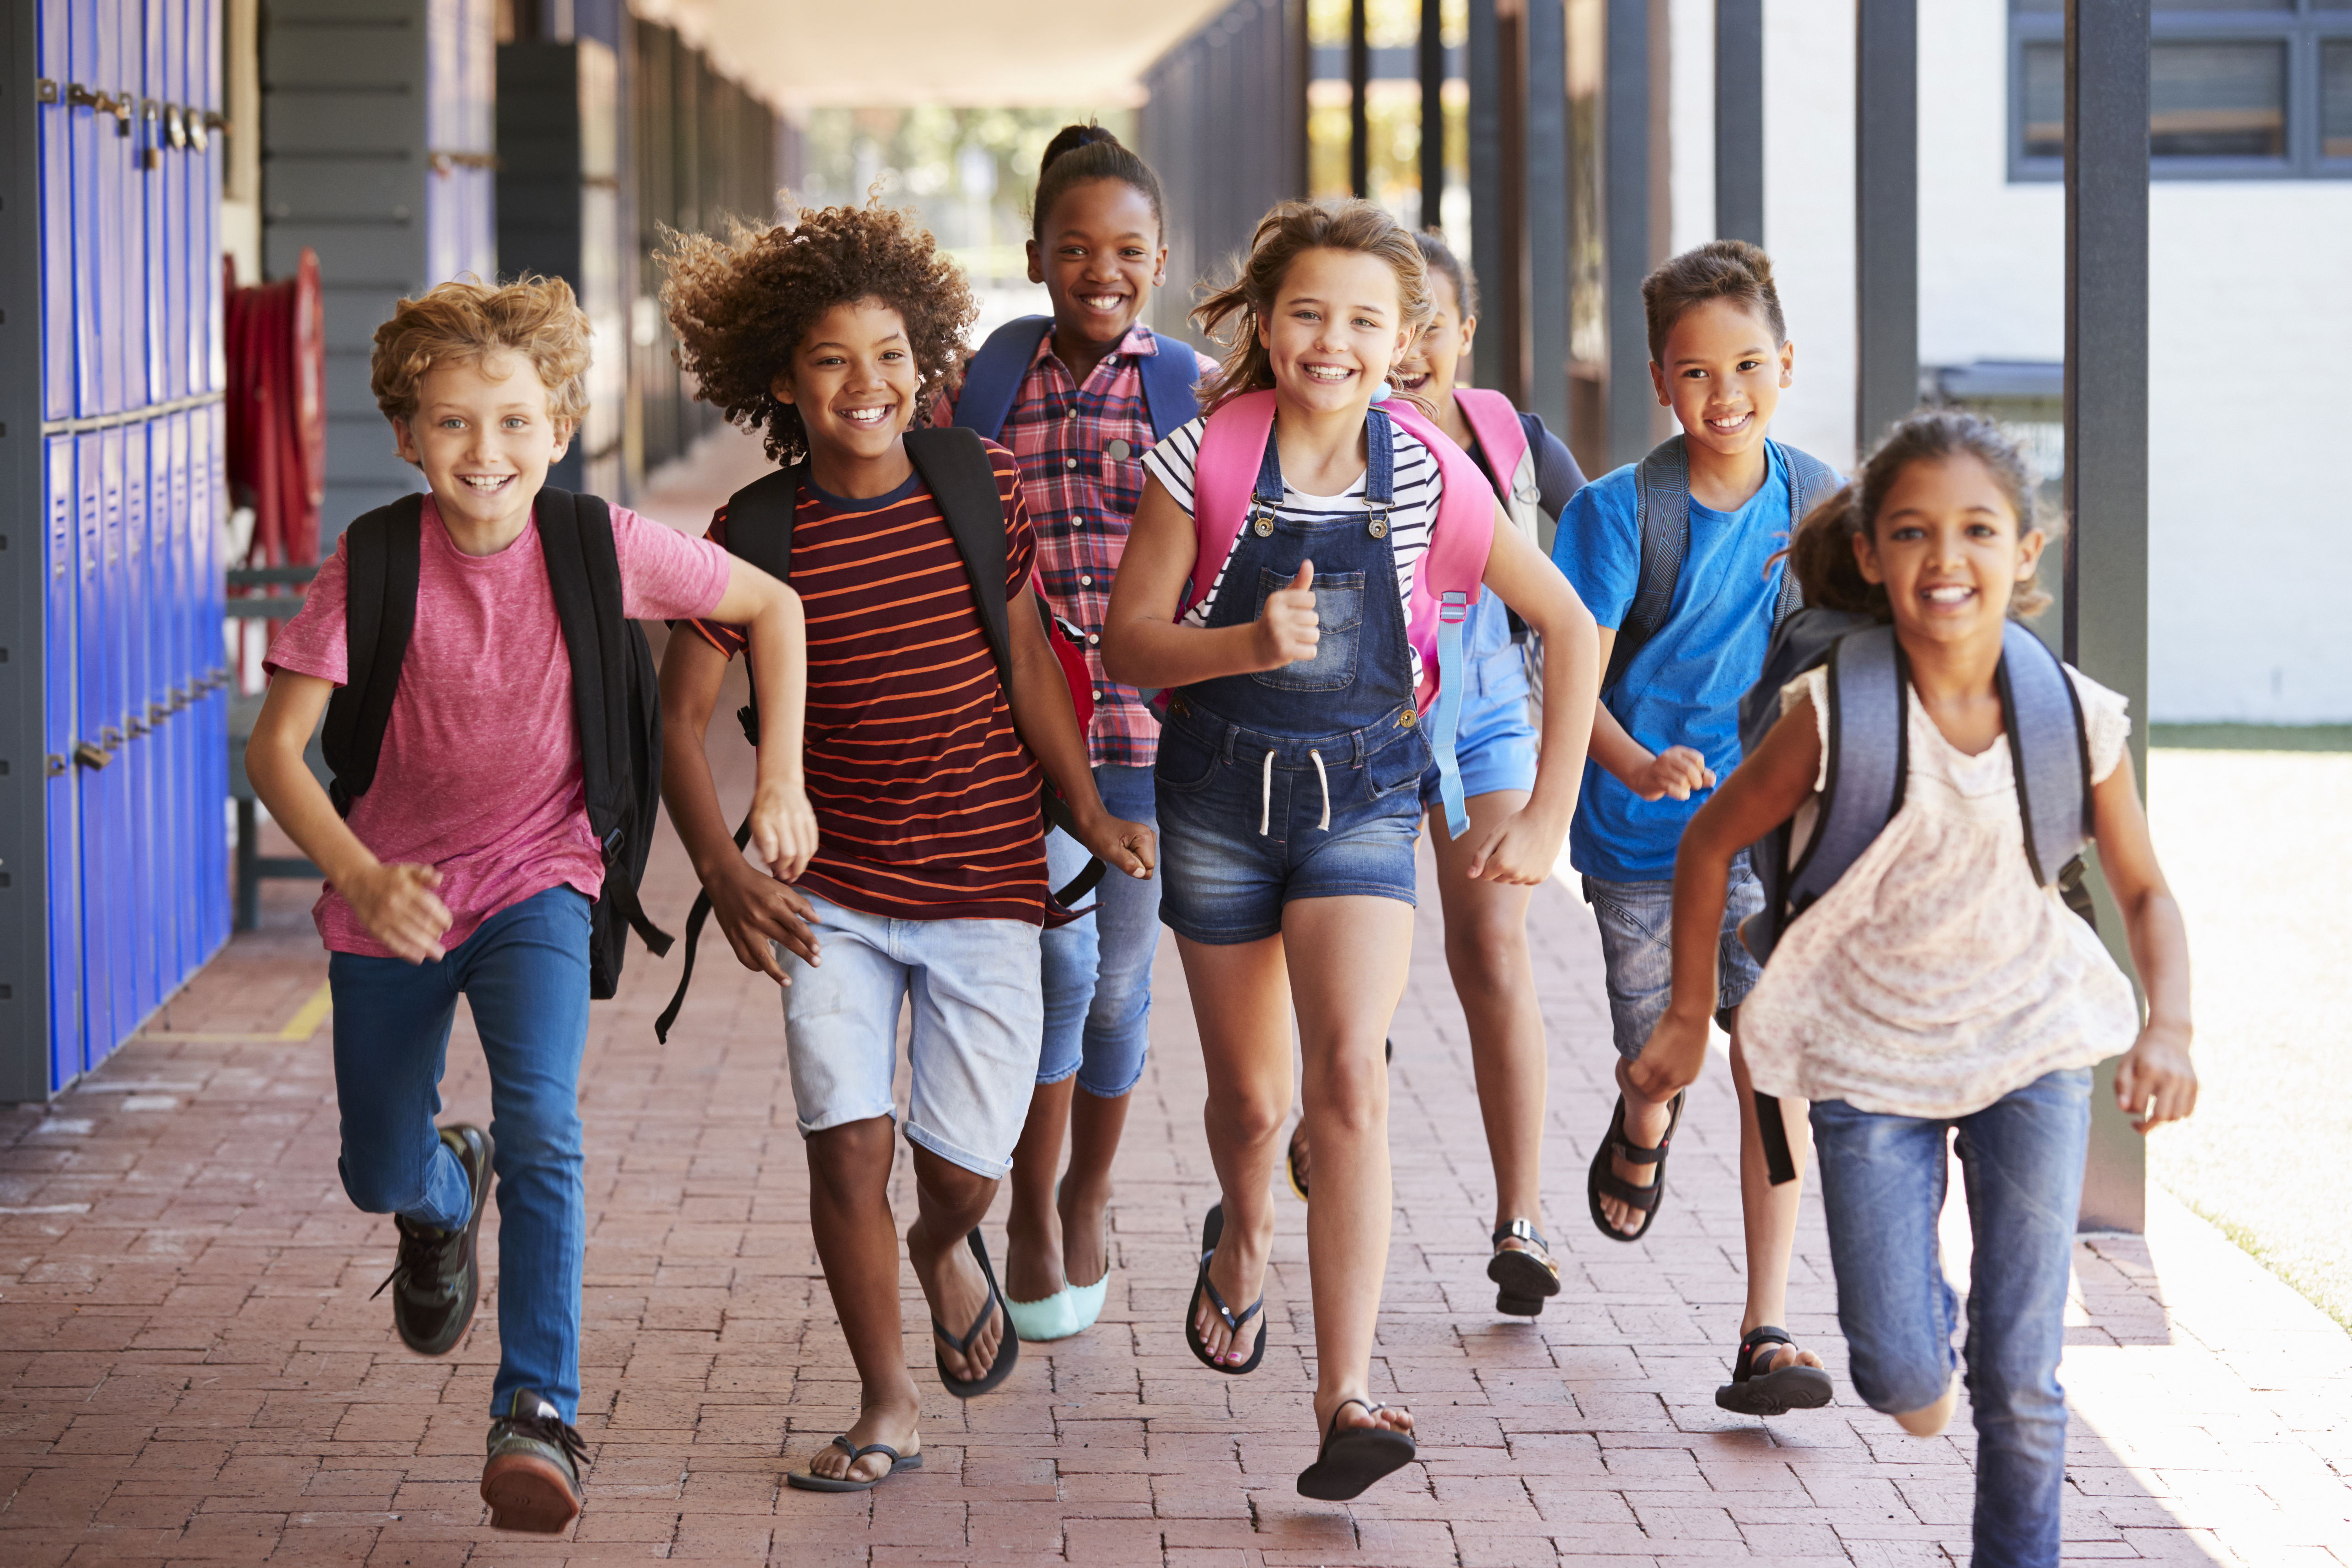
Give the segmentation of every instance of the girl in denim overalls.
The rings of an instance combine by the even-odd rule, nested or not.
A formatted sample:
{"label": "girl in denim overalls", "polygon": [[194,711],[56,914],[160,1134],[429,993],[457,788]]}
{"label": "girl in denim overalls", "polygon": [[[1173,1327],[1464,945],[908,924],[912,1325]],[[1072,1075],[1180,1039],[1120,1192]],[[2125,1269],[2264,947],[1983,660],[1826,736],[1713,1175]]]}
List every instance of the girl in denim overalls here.
{"label": "girl in denim overalls", "polygon": [[[1307,1227],[1318,1373],[1315,1409],[1322,1449],[1298,1483],[1309,1498],[1349,1499],[1413,1458],[1411,1415],[1370,1400],[1369,1365],[1391,1211],[1382,1040],[1403,987],[1411,943],[1420,782],[1433,758],[1423,719],[1425,652],[1409,637],[1405,601],[1431,548],[1450,467],[1494,503],[1468,459],[1401,401],[1376,408],[1392,366],[1431,310],[1426,268],[1410,233],[1369,202],[1284,203],[1262,222],[1240,278],[1195,312],[1202,329],[1235,328],[1223,372],[1202,394],[1210,413],[1155,447],[1105,627],[1105,664],[1114,679],[1172,691],[1154,772],[1162,841],[1163,921],[1176,931],[1209,1070],[1206,1125],[1223,1200],[1209,1211],[1184,1333],[1203,1363],[1230,1374],[1255,1370],[1266,1348],[1262,1288],[1275,1226],[1270,1180],[1289,1105],[1294,1000],[1318,1173]],[[1474,876],[1527,885],[1549,876],[1571,816],[1600,672],[1594,626],[1570,586],[1519,532],[1496,525],[1483,580],[1544,637],[1548,704],[1542,768],[1526,806],[1487,828],[1474,849]],[[1270,389],[1273,416],[1242,528],[1214,574],[1204,573],[1192,510],[1204,428],[1234,401]],[[1204,576],[1208,590],[1186,607],[1187,585]]]}

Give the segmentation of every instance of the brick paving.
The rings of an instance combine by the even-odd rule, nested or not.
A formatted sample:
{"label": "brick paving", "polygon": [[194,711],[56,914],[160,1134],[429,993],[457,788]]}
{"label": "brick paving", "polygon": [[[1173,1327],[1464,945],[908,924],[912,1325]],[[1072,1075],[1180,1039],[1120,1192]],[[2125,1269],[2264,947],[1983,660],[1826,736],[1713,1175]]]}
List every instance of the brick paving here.
{"label": "brick paving", "polygon": [[[582,1428],[594,1454],[585,1513],[565,1539],[495,1534],[474,1491],[497,1344],[492,1300],[455,1354],[429,1363],[401,1349],[373,1291],[392,1263],[390,1223],[352,1212],[338,1185],[330,1040],[315,1003],[325,973],[299,885],[268,889],[262,930],[237,942],[102,1070],[50,1106],[0,1113],[0,1563],[476,1563],[705,1560],[733,1563],[1068,1563],[1179,1567],[1756,1562],[1785,1565],[1966,1563],[1971,1468],[1965,1410],[1951,1436],[1914,1440],[1854,1402],[1846,1382],[1817,1209],[1801,1231],[1790,1323],[1838,1374],[1835,1406],[1763,1423],[1712,1405],[1742,1296],[1731,1095],[1719,1060],[1701,1084],[1675,1150],[1670,1205],[1644,1245],[1609,1244],[1582,1215],[1581,1171],[1608,1110],[1606,1024],[1591,918],[1559,883],[1540,889],[1533,915],[1552,1054],[1550,1227],[1564,1263],[1564,1294],[1533,1324],[1496,1317],[1483,1270],[1491,1192],[1463,1032],[1427,913],[1395,1035],[1396,1226],[1374,1385],[1416,1411],[1423,1458],[1353,1506],[1308,1503],[1292,1487],[1314,1444],[1303,1210],[1285,1199],[1265,1366],[1247,1380],[1205,1373],[1180,1335],[1200,1215],[1215,1191],[1199,1127],[1202,1071],[1173,952],[1162,951],[1151,1067],[1135,1094],[1113,1215],[1115,1273],[1103,1322],[1076,1342],[1030,1347],[1003,1391],[964,1407],[938,1389],[928,1344],[909,1339],[925,1406],[925,1468],[863,1496],[791,1491],[782,1477],[853,1418],[856,1388],[813,1250],[773,990],[718,952],[667,1048],[649,1028],[677,971],[635,953],[622,997],[595,1010],[584,1081],[590,1216]],[[2083,1242],[2065,1374],[2076,1405],[2067,1514],[2070,1560],[2352,1564],[2352,1340],[2216,1234],[2159,1195],[2148,1237]],[[444,1092],[450,1115],[488,1119],[487,1081],[462,1012]],[[677,920],[692,885],[673,839],[656,853],[648,906]],[[741,746],[720,742],[722,788],[748,786]],[[908,1321],[925,1321],[909,1275]]]}

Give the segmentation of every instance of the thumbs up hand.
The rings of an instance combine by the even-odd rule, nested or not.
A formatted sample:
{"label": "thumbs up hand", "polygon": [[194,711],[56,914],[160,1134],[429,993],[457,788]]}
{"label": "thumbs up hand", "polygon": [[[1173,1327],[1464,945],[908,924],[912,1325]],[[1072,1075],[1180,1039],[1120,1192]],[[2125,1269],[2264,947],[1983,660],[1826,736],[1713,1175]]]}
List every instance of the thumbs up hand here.
{"label": "thumbs up hand", "polygon": [[1302,562],[1291,584],[1267,595],[1256,626],[1262,669],[1271,669],[1315,658],[1319,641],[1319,622],[1314,605],[1312,561]]}

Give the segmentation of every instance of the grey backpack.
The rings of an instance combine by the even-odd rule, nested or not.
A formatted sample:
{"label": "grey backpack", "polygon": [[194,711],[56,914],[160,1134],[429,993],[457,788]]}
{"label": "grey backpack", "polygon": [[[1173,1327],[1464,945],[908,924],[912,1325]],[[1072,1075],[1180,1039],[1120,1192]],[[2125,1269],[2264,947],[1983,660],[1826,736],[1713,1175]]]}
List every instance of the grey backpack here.
{"label": "grey backpack", "polygon": [[[1743,754],[1752,754],[1779,715],[1779,692],[1787,682],[1816,666],[1827,666],[1826,771],[1813,833],[1802,851],[1791,858],[1791,824],[1783,822],[1750,848],[1751,864],[1765,893],[1764,910],[1742,924],[1740,938],[1759,963],[1767,962],[1780,937],[1843,876],[1901,808],[1907,772],[1908,669],[1891,626],[1842,612],[1814,608],[1798,611],[1776,629],[1762,677],[1740,706]],[[2014,773],[2027,857],[2038,884],[2057,887],[2068,906],[2088,920],[2081,853],[2092,836],[2093,798],[2086,731],[2079,700],[2063,662],[2025,626],[2009,622],[1996,679]],[[1775,1185],[1795,1178],[1775,1097],[1756,1095],[1768,1169]]]}

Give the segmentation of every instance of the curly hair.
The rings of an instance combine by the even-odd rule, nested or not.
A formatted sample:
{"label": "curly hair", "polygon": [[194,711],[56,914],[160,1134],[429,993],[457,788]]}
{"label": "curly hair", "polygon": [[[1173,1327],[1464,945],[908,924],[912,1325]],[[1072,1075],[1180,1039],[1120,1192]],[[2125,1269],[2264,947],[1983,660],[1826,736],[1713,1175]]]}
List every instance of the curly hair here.
{"label": "curly hair", "polygon": [[[1852,541],[1872,527],[1898,476],[1913,462],[1969,455],[1982,464],[2013,510],[2020,537],[2039,529],[2053,539],[2063,531],[2063,520],[2042,514],[2032,474],[2020,449],[1994,423],[1977,415],[1953,408],[1921,408],[1897,423],[1867,458],[1859,476],[1810,510],[1794,530],[1786,554],[1801,587],[1805,604],[1891,619],[1892,610],[1885,587],[1863,577]],[[2011,592],[2008,611],[2012,618],[2032,619],[2049,607],[2052,596],[2038,584],[2037,574],[2020,580]]]}
{"label": "curly hair", "polygon": [[[1202,408],[1212,411],[1234,395],[1274,385],[1271,359],[1259,338],[1259,326],[1273,309],[1291,263],[1307,250],[1327,248],[1370,255],[1386,263],[1396,274],[1402,326],[1415,332],[1431,318],[1433,307],[1423,254],[1413,235],[1380,205],[1356,197],[1312,202],[1287,200],[1271,209],[1258,224],[1248,255],[1241,261],[1232,282],[1209,295],[1192,313],[1192,323],[1208,337],[1227,345],[1221,373],[1202,384],[1198,394]],[[1220,329],[1230,326],[1230,338],[1220,338]]]}
{"label": "curly hair", "polygon": [[870,202],[864,207],[801,208],[773,226],[733,222],[727,237],[666,231],[661,258],[667,273],[660,297],[679,342],[678,363],[698,383],[696,396],[720,408],[730,422],[748,431],[762,429],[769,456],[788,466],[807,456],[807,434],[798,408],[774,396],[772,382],[790,371],[797,349],[824,315],[837,306],[872,300],[898,312],[920,377],[915,417],[921,422],[962,356],[963,334],[978,315],[976,301],[960,268],[938,251],[933,237],[908,215]]}
{"label": "curly hair", "polygon": [[442,283],[418,298],[398,300],[393,315],[374,331],[370,387],[383,415],[404,422],[415,416],[421,378],[438,364],[474,363],[500,352],[517,353],[529,362],[547,389],[551,417],[575,428],[588,405],[584,378],[591,361],[590,325],[566,280],[528,275],[499,288],[462,279]]}

